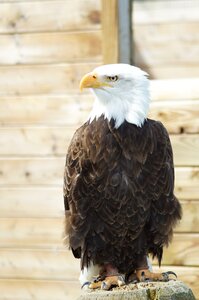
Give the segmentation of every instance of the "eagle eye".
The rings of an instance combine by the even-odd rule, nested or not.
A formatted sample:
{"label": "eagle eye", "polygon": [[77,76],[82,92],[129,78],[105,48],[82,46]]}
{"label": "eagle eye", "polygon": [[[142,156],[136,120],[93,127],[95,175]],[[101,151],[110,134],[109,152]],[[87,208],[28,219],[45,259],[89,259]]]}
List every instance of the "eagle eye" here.
{"label": "eagle eye", "polygon": [[117,75],[115,76],[107,76],[107,79],[110,81],[114,82],[118,80],[118,76]]}

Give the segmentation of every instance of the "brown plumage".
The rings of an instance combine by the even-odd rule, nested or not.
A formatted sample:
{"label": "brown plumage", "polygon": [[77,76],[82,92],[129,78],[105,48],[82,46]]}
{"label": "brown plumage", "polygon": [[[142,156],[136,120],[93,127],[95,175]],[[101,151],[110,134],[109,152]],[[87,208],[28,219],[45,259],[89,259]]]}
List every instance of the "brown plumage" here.
{"label": "brown plumage", "polygon": [[[117,64],[103,66],[84,76],[80,84],[81,88],[91,88],[95,95],[95,102],[89,120],[75,132],[67,153],[64,178],[64,198],[66,214],[66,227],[65,231],[69,241],[69,245],[75,257],[81,258],[81,269],[90,265],[105,266],[107,277],[114,272],[127,273],[139,270],[136,276],[139,280],[143,270],[149,276],[162,280],[164,276],[153,274],[147,271],[146,255],[150,253],[161,263],[163,247],[170,242],[175,224],[181,217],[181,207],[174,194],[174,174],[172,149],[167,131],[161,123],[146,118],[149,104],[149,98],[147,74],[138,68],[129,65]],[[86,281],[88,277],[84,276],[82,282]]]}
{"label": "brown plumage", "polygon": [[67,230],[70,246],[75,256],[81,258],[82,267],[89,265],[90,261],[96,264],[111,263],[118,268],[119,272],[126,273],[136,269],[136,262],[149,252],[157,258],[161,263],[163,246],[167,245],[171,239],[174,225],[180,219],[181,213],[180,205],[173,192],[174,184],[173,155],[168,133],[161,123],[147,119],[141,128],[125,121],[118,129],[114,128],[114,120],[108,121],[103,116],[91,123],[87,122],[76,131],[69,147],[66,162],[64,178],[64,198],[67,217]]}

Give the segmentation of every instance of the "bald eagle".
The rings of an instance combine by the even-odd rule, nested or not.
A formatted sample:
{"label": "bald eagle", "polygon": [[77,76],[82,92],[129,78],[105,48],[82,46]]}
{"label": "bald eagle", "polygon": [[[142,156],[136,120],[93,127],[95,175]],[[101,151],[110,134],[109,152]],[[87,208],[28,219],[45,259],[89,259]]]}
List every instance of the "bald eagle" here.
{"label": "bald eagle", "polygon": [[[168,280],[168,273],[154,273],[149,269],[148,254],[157,257],[160,265],[164,248],[172,240],[173,228],[181,217],[181,207],[174,193],[174,172],[172,148],[167,131],[161,123],[147,118],[150,97],[149,92],[149,81],[145,72],[138,68],[127,64],[113,64],[98,67],[83,77],[80,83],[80,89],[89,88],[94,95],[95,99],[93,107],[87,122],[75,132],[67,152],[64,176],[64,199],[66,215],[65,233],[74,256],[81,259],[81,269],[80,282],[85,285],[88,281],[90,288],[100,287],[107,290],[113,285],[125,284],[123,275],[133,273],[138,280]],[[99,275],[96,280],[92,281],[92,276]]]}

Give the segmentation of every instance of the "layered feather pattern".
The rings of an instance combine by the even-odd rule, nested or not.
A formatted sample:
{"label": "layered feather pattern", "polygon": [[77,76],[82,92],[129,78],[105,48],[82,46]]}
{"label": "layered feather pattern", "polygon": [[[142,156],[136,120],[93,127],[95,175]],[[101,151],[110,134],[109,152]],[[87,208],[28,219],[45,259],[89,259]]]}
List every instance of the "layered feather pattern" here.
{"label": "layered feather pattern", "polygon": [[181,207],[173,192],[174,188],[173,154],[167,131],[160,122],[146,119],[142,128],[124,121],[119,128],[115,128],[115,122],[113,118],[109,121],[102,116],[91,122],[87,122],[75,132],[67,153],[64,177],[64,197],[66,213],[66,234],[69,238],[69,245],[75,256],[81,258],[81,267],[88,266],[90,262],[97,264],[111,263],[121,272],[126,273],[136,269],[137,261],[149,253],[158,258],[161,264],[163,246],[167,245],[172,238],[173,228],[181,216]]}

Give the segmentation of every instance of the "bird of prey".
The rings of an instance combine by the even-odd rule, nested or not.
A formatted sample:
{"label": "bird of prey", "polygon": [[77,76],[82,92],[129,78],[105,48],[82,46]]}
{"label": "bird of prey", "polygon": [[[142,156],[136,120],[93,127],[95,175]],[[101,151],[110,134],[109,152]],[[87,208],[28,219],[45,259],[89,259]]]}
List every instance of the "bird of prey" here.
{"label": "bird of prey", "polygon": [[[75,257],[81,259],[81,269],[80,282],[84,285],[88,283],[90,288],[100,287],[107,290],[113,285],[124,285],[124,275],[133,274],[138,281],[149,279],[154,280],[168,280],[170,272],[164,273],[154,273],[150,270],[147,258],[150,254],[158,259],[160,266],[164,247],[168,245],[171,240],[174,226],[181,217],[181,206],[174,194],[174,172],[172,148],[167,131],[161,123],[147,118],[150,99],[148,74],[136,67],[126,64],[111,64],[98,67],[83,77],[80,83],[80,89],[89,88],[94,95],[95,99],[92,110],[87,121],[75,132],[67,152],[64,176],[64,199],[66,215],[65,233],[68,239],[69,245]],[[91,277],[99,275],[94,281]]]}

